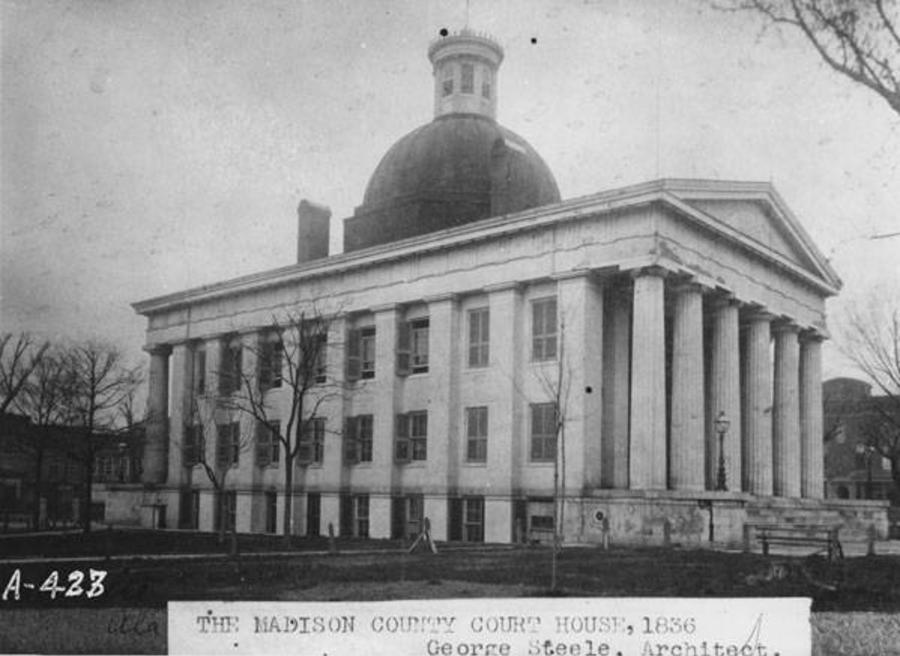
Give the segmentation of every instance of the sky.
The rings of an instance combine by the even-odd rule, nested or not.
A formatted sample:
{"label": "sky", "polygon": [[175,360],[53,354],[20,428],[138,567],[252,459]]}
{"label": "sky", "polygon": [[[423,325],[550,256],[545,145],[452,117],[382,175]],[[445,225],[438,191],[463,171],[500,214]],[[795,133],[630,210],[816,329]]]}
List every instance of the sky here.
{"label": "sky", "polygon": [[[432,118],[432,75],[425,49],[441,28],[469,27],[492,34],[506,49],[498,84],[498,121],[531,142],[553,171],[564,199],[662,177],[771,181],[845,282],[842,294],[828,303],[833,328],[851,305],[875,301],[900,308],[900,238],[869,239],[900,230],[900,118],[880,98],[831,71],[798,34],[766,30],[752,15],[712,10],[704,0],[470,0],[440,0],[195,0],[179,3],[150,0],[0,0],[2,39],[0,165],[0,328],[56,338],[100,338],[118,343],[133,362],[143,361],[145,320],[130,307],[131,302],[289,264],[296,258],[296,205],[305,197],[333,210],[332,253],[341,247],[340,220],[352,214],[380,158],[397,139]],[[826,346],[825,376],[854,374],[833,341]]]}

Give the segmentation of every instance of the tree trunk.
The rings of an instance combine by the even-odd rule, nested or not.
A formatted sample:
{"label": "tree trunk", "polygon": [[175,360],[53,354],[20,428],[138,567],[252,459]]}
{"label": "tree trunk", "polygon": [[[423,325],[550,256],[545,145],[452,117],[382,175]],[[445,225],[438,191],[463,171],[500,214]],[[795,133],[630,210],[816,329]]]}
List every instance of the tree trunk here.
{"label": "tree trunk", "polygon": [[285,490],[283,523],[284,541],[286,546],[290,546],[292,535],[292,528],[293,484],[293,458],[289,456],[286,448],[285,459]]}
{"label": "tree trunk", "polygon": [[93,445],[92,441],[93,435],[91,431],[87,436],[88,444],[82,463],[85,469],[84,476],[84,489],[82,495],[82,503],[81,514],[84,533],[90,533],[91,529],[91,514],[92,494],[93,472]]}
{"label": "tree trunk", "polygon": [[40,526],[40,513],[42,485],[42,470],[44,451],[43,444],[40,444],[36,450],[35,463],[35,471],[34,494],[35,495],[32,512],[32,521],[34,530],[39,530]]}
{"label": "tree trunk", "polygon": [[225,501],[224,488],[217,490],[217,514],[219,518],[217,536],[217,543],[224,546],[226,533]]}

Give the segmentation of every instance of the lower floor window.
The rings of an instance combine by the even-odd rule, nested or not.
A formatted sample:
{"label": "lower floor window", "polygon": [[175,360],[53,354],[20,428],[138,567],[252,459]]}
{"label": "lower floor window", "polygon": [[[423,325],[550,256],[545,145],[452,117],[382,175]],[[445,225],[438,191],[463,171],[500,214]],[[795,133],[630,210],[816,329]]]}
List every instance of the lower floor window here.
{"label": "lower floor window", "polygon": [[423,531],[424,507],[424,497],[420,494],[392,497],[392,528],[391,533],[393,539],[407,539],[416,537]]}
{"label": "lower floor window", "polygon": [[456,540],[470,542],[484,542],[484,498],[480,496],[469,496],[449,499],[449,515],[448,538],[452,541]]}

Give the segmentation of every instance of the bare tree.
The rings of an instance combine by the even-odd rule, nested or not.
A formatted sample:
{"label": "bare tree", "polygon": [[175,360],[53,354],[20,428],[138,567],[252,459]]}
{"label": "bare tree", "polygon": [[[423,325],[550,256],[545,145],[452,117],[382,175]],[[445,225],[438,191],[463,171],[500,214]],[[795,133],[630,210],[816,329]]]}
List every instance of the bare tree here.
{"label": "bare tree", "polygon": [[113,427],[118,408],[140,382],[139,368],[130,368],[124,363],[121,351],[115,345],[94,341],[89,341],[67,348],[63,359],[66,370],[66,399],[69,423],[80,428],[82,435],[77,444],[71,445],[71,455],[82,464],[84,473],[84,487],[82,497],[81,518],[85,532],[89,532],[92,494],[94,456],[98,445],[97,435],[99,430],[108,430]]}
{"label": "bare tree", "polygon": [[896,113],[900,115],[900,5],[897,0],[714,0],[714,5],[730,9],[755,12],[771,25],[785,25],[802,33],[822,59],[834,70],[882,97]]}
{"label": "bare tree", "polygon": [[[211,392],[200,394],[192,394],[183,432],[184,437],[180,443],[176,441],[176,447],[181,449],[185,466],[189,468],[200,466],[215,491],[216,523],[219,544],[223,544],[229,527],[227,498],[229,473],[239,465],[241,454],[248,452],[254,442],[253,434],[241,430],[240,413],[236,413],[222,398]],[[211,455],[209,438],[213,438]],[[233,533],[236,527],[231,526]]]}
{"label": "bare tree", "polygon": [[882,395],[873,405],[876,415],[864,429],[868,445],[880,456],[890,461],[895,500],[900,501],[900,308],[885,306],[883,300],[872,299],[865,309],[855,308],[848,311],[841,333],[843,351],[875,385]]}
{"label": "bare tree", "polygon": [[29,432],[27,439],[17,442],[18,446],[31,455],[34,468],[35,503],[32,509],[32,525],[36,530],[40,524],[40,498],[43,485],[43,469],[45,452],[51,445],[54,430],[68,423],[71,418],[68,402],[69,389],[66,363],[64,357],[57,349],[44,348],[41,357],[36,363],[13,405],[17,411],[26,416],[32,424],[34,430]]}
{"label": "bare tree", "polygon": [[28,333],[23,332],[15,336],[11,333],[3,333],[0,337],[0,415],[6,412],[27,383],[32,373],[38,365],[49,346],[48,342],[37,343]]}
{"label": "bare tree", "polygon": [[229,397],[229,403],[252,417],[259,426],[258,439],[269,439],[283,454],[285,502],[283,512],[283,531],[286,541],[290,540],[292,529],[295,466],[304,450],[308,449],[315,422],[323,405],[343,392],[341,377],[332,375],[327,366],[329,345],[328,336],[333,319],[313,305],[310,309],[286,313],[280,317],[274,317],[271,327],[254,350],[257,362],[256,370],[252,373],[240,368],[240,388]]}
{"label": "bare tree", "polygon": [[559,320],[558,353],[552,367],[540,369],[535,372],[551,407],[553,439],[553,523],[554,527],[552,551],[551,576],[551,590],[556,590],[558,579],[558,554],[560,550],[565,516],[566,460],[566,425],[570,418],[569,406],[572,384],[572,371],[571,364],[567,359],[566,346],[566,330],[565,317],[561,316]]}

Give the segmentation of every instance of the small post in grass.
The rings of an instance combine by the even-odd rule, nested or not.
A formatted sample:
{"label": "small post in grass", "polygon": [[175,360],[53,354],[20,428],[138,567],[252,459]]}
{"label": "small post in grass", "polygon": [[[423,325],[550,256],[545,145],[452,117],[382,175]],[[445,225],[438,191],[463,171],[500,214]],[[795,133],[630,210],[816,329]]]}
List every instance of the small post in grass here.
{"label": "small post in grass", "polygon": [[329,553],[336,553],[337,549],[336,548],[334,529],[333,523],[329,521],[328,528],[328,537]]}
{"label": "small post in grass", "polygon": [[876,529],[874,524],[870,524],[867,530],[867,556],[876,556],[875,547],[875,542],[877,535]]}

